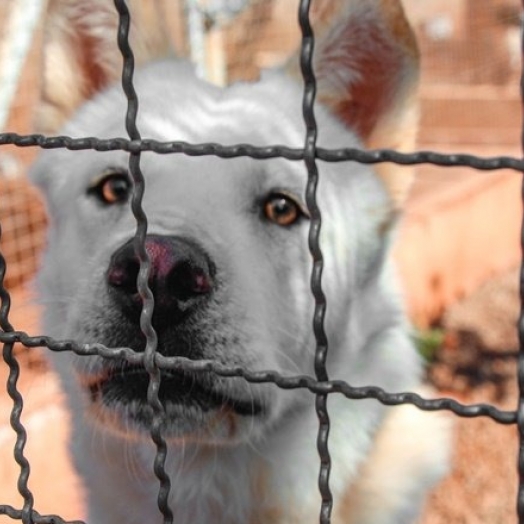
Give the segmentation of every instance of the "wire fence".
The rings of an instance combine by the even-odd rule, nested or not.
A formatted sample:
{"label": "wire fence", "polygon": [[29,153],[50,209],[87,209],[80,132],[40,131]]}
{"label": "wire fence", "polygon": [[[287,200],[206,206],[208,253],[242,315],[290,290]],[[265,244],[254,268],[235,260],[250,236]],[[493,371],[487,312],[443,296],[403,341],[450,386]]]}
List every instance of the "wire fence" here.
{"label": "wire fence", "polygon": [[[330,522],[333,503],[329,482],[331,460],[328,447],[330,423],[327,407],[328,396],[336,392],[350,399],[374,399],[388,406],[411,404],[425,411],[445,410],[461,417],[488,417],[497,423],[517,425],[520,441],[518,462],[519,482],[517,497],[517,512],[520,523],[524,523],[524,312],[520,315],[519,326],[520,351],[518,366],[519,400],[515,410],[505,411],[489,404],[466,405],[450,398],[427,399],[411,392],[393,394],[373,386],[356,388],[343,381],[330,380],[325,366],[329,347],[324,328],[326,301],[322,288],[323,258],[319,243],[322,220],[321,210],[317,204],[316,190],[319,179],[317,161],[337,162],[354,161],[369,164],[388,162],[404,165],[431,164],[442,166],[465,166],[480,170],[507,168],[524,172],[524,161],[511,157],[481,157],[470,155],[449,155],[428,151],[420,151],[408,154],[387,150],[367,151],[353,148],[331,149],[316,147],[317,129],[314,109],[316,85],[312,62],[314,38],[309,19],[309,0],[300,0],[299,19],[302,36],[300,63],[303,79],[303,117],[306,128],[303,148],[290,148],[283,145],[260,147],[243,144],[228,146],[213,143],[193,144],[182,142],[163,142],[141,138],[137,125],[138,101],[133,84],[134,57],[128,41],[130,15],[125,0],[114,0],[119,16],[118,45],[124,59],[122,85],[128,101],[126,120],[127,138],[101,139],[89,137],[75,139],[67,136],[20,135],[13,133],[0,133],[0,145],[13,145],[17,147],[64,148],[71,150],[92,149],[98,151],[121,150],[129,153],[129,170],[134,182],[134,190],[131,205],[137,224],[134,243],[141,267],[137,285],[143,304],[141,320],[146,341],[145,352],[137,352],[127,348],[110,348],[100,344],[81,344],[68,340],[56,340],[46,336],[34,336],[15,329],[9,321],[10,296],[3,282],[6,270],[5,258],[0,253],[0,340],[3,344],[3,358],[9,369],[7,391],[12,400],[11,425],[17,436],[13,456],[20,468],[18,489],[24,500],[22,508],[0,504],[0,513],[25,524],[66,524],[65,520],[56,515],[42,515],[37,512],[34,498],[29,486],[30,465],[24,454],[27,436],[22,419],[23,399],[17,387],[21,369],[13,349],[17,342],[29,348],[42,347],[55,352],[69,351],[81,356],[94,355],[144,366],[150,377],[147,399],[154,412],[150,435],[157,448],[154,468],[159,484],[158,508],[166,524],[174,521],[168,503],[170,480],[164,466],[167,448],[162,432],[164,409],[158,395],[162,370],[181,370],[199,372],[212,372],[222,377],[240,377],[250,383],[270,383],[282,389],[304,389],[316,394],[315,406],[318,419],[317,445],[319,458],[318,486],[322,501],[319,510],[319,523],[326,524]],[[313,265],[311,277],[311,292],[315,305],[312,327],[316,339],[315,376],[285,376],[271,370],[257,370],[222,365],[212,361],[194,361],[181,357],[166,357],[157,352],[156,336],[152,324],[153,296],[148,284],[150,262],[145,247],[148,220],[141,205],[145,184],[141,169],[141,154],[146,151],[162,154],[180,153],[191,156],[216,156],[222,158],[246,157],[264,159],[279,157],[305,164],[308,174],[306,201],[311,218],[309,244]],[[521,273],[521,304],[524,304],[524,264]]]}

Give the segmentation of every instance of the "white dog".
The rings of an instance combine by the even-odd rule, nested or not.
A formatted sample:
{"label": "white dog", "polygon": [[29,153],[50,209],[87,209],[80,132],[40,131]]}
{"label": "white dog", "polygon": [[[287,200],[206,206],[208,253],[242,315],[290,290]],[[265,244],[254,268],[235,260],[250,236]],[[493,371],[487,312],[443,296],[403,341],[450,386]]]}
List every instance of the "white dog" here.
{"label": "white dog", "polygon": [[[261,370],[275,370],[285,376],[314,375],[313,301],[308,287],[312,264],[307,245],[309,218],[304,198],[307,175],[304,163],[282,159],[219,158],[143,153],[141,167],[147,183],[143,205],[150,223],[145,245],[152,262],[150,286],[156,298],[153,319],[160,354]],[[312,393],[197,372],[163,371],[159,395],[166,413],[164,435],[168,443],[166,470],[172,481],[169,502],[176,524],[308,524],[318,522],[320,499],[317,484],[319,461],[315,444],[318,425]],[[136,227],[129,203],[132,190],[126,153],[56,150],[42,152],[31,174],[46,195],[52,227],[39,285],[45,298],[45,331],[53,337],[144,351],[144,338],[139,326],[141,303],[135,283],[139,267],[131,241]],[[321,245],[325,259],[323,286],[327,297],[328,373],[355,386],[375,385],[393,393],[418,389],[422,366],[412,343],[389,261],[388,239],[395,212],[386,172],[352,162],[320,163],[318,198],[323,215]],[[318,81],[319,145],[324,147],[397,146],[403,142],[402,129],[412,137],[412,106],[418,59],[416,44],[398,0],[320,0],[312,4],[317,37],[314,65]],[[142,367],[96,356],[80,357],[70,353],[53,357],[73,413],[72,454],[88,494],[88,519],[93,524],[160,522],[157,506],[158,482],[152,470],[155,448],[149,438],[152,410],[146,399],[149,376]],[[332,423],[329,444],[332,461],[333,523],[374,524],[407,524],[418,516],[426,493],[447,470],[449,433],[446,421],[437,414],[426,414],[413,407],[387,408],[375,400],[354,401],[335,394],[327,401]],[[201,143],[303,146],[305,131],[301,110],[302,86],[295,65],[265,73],[259,82],[220,89],[196,78],[188,64],[175,60],[157,61],[137,16],[133,44],[141,65],[134,80],[140,101],[138,125],[143,137]],[[115,43],[117,16],[110,0],[52,0],[48,20],[41,127],[65,134],[106,138],[123,136],[126,101],[118,84],[122,59]]]}

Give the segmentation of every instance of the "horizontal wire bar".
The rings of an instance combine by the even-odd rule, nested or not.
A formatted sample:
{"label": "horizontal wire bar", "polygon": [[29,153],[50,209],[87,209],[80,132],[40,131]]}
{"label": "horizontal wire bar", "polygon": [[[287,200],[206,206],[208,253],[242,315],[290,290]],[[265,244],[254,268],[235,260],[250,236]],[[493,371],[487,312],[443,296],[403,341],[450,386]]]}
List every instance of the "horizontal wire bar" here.
{"label": "horizontal wire bar", "polygon": [[[32,522],[35,524],[87,524],[83,521],[79,520],[68,521],[64,519],[57,515],[41,515],[37,512],[33,510],[31,514],[32,518]],[[8,505],[0,505],[0,515],[5,515],[9,517],[14,520],[22,520],[23,516],[23,510],[16,509],[12,506]]]}
{"label": "horizontal wire bar", "polygon": [[[283,158],[294,161],[305,160],[304,148],[292,148],[281,145],[255,146],[248,144],[238,144],[226,146],[216,143],[208,143],[194,144],[181,141],[164,142],[151,139],[132,140],[121,137],[102,139],[92,137],[74,138],[66,136],[54,136],[48,137],[38,134],[21,135],[14,133],[0,133],[0,145],[14,145],[18,147],[39,147],[43,149],[93,150],[101,152],[120,150],[133,153],[150,151],[159,154],[183,154],[189,156],[216,156],[222,158],[249,157],[259,159]],[[524,160],[509,156],[484,157],[462,153],[450,153],[431,151],[419,151],[404,153],[388,149],[370,150],[351,148],[332,149],[316,147],[316,158],[328,162],[354,161],[367,164],[374,164],[387,162],[404,165],[428,164],[445,167],[468,167],[478,170],[512,169],[520,172],[524,172]]]}
{"label": "horizontal wire bar", "polygon": [[[184,357],[167,357],[156,353],[155,362],[159,369],[195,372],[211,372],[223,377],[239,377],[250,383],[272,383],[282,389],[307,389],[315,394],[329,394],[338,393],[354,400],[374,399],[388,406],[411,404],[425,411],[435,411],[440,410],[449,411],[461,417],[487,417],[501,424],[514,424],[518,421],[516,411],[501,410],[490,404],[464,404],[450,398],[426,399],[413,392],[389,393],[376,386],[353,387],[345,381],[337,380],[319,381],[308,375],[286,376],[273,370],[252,371],[241,366],[227,366],[214,361],[206,360],[195,361]],[[9,343],[20,343],[27,347],[45,347],[55,352],[70,351],[80,356],[89,356],[98,355],[106,359],[124,360],[133,365],[143,365],[144,354],[125,347],[109,348],[101,344],[80,344],[70,340],[58,341],[46,336],[30,336],[20,330],[7,333],[0,331],[0,342]]]}

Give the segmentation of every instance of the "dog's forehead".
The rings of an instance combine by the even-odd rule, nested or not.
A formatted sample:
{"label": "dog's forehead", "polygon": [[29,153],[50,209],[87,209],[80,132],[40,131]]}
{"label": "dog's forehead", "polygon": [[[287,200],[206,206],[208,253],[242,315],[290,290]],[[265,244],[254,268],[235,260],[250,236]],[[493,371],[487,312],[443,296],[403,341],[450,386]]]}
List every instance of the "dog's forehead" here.
{"label": "dog's forehead", "polygon": [[180,154],[174,155],[160,155],[149,152],[142,156],[141,169],[146,181],[146,197],[151,196],[158,202],[164,201],[169,206],[175,203],[187,208],[193,204],[198,207],[202,201],[221,202],[223,206],[228,204],[237,209],[248,208],[272,191],[279,190],[290,191],[300,198],[304,193],[307,180],[307,174],[305,168],[301,163],[293,162],[283,159],[256,160],[246,157],[224,159],[211,155],[199,157],[193,157]]}
{"label": "dog's forehead", "polygon": [[274,144],[283,144],[293,147],[301,147],[304,141],[304,129],[300,109],[300,90],[284,75],[275,75],[263,81],[251,83],[240,83],[224,88],[219,88],[202,81],[191,72],[176,62],[169,63],[163,76],[157,74],[158,63],[137,74],[136,83],[142,109],[139,115],[139,124],[145,135],[162,141],[181,140],[195,143],[214,142],[226,145],[248,143],[257,146],[266,146]]}
{"label": "dog's forehead", "polygon": [[[150,138],[162,141],[182,141],[196,144],[210,142],[226,145],[245,144],[262,147],[281,145],[293,148],[304,147],[306,131],[302,109],[303,87],[282,71],[274,70],[264,72],[260,81],[237,83],[223,88],[215,86],[198,78],[189,64],[178,60],[169,60],[150,64],[136,72],[133,82],[139,99],[138,128],[143,138]],[[109,138],[126,135],[125,124],[126,101],[120,86],[114,86],[86,103],[77,113],[62,132],[72,136],[96,136],[102,138]],[[355,134],[347,128],[320,105],[315,105],[319,136],[319,144],[328,147],[358,147],[360,142]]]}

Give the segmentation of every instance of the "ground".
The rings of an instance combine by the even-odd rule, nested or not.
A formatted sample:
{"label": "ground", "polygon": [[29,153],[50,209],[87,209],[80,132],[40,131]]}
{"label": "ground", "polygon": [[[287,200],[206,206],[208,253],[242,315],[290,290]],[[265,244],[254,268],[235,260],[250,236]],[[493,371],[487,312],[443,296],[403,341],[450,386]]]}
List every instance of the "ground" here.
{"label": "ground", "polygon": [[[455,397],[463,403],[491,403],[502,409],[513,410],[517,407],[518,391],[516,377],[518,341],[515,327],[519,309],[518,292],[518,271],[513,271],[492,280],[466,299],[450,308],[443,319],[444,341],[429,372],[429,377],[442,393]],[[455,430],[456,446],[452,473],[432,497],[423,524],[505,524],[516,522],[517,478],[517,455],[518,445],[517,430],[514,425],[503,426],[487,418],[469,419],[457,419]]]}

